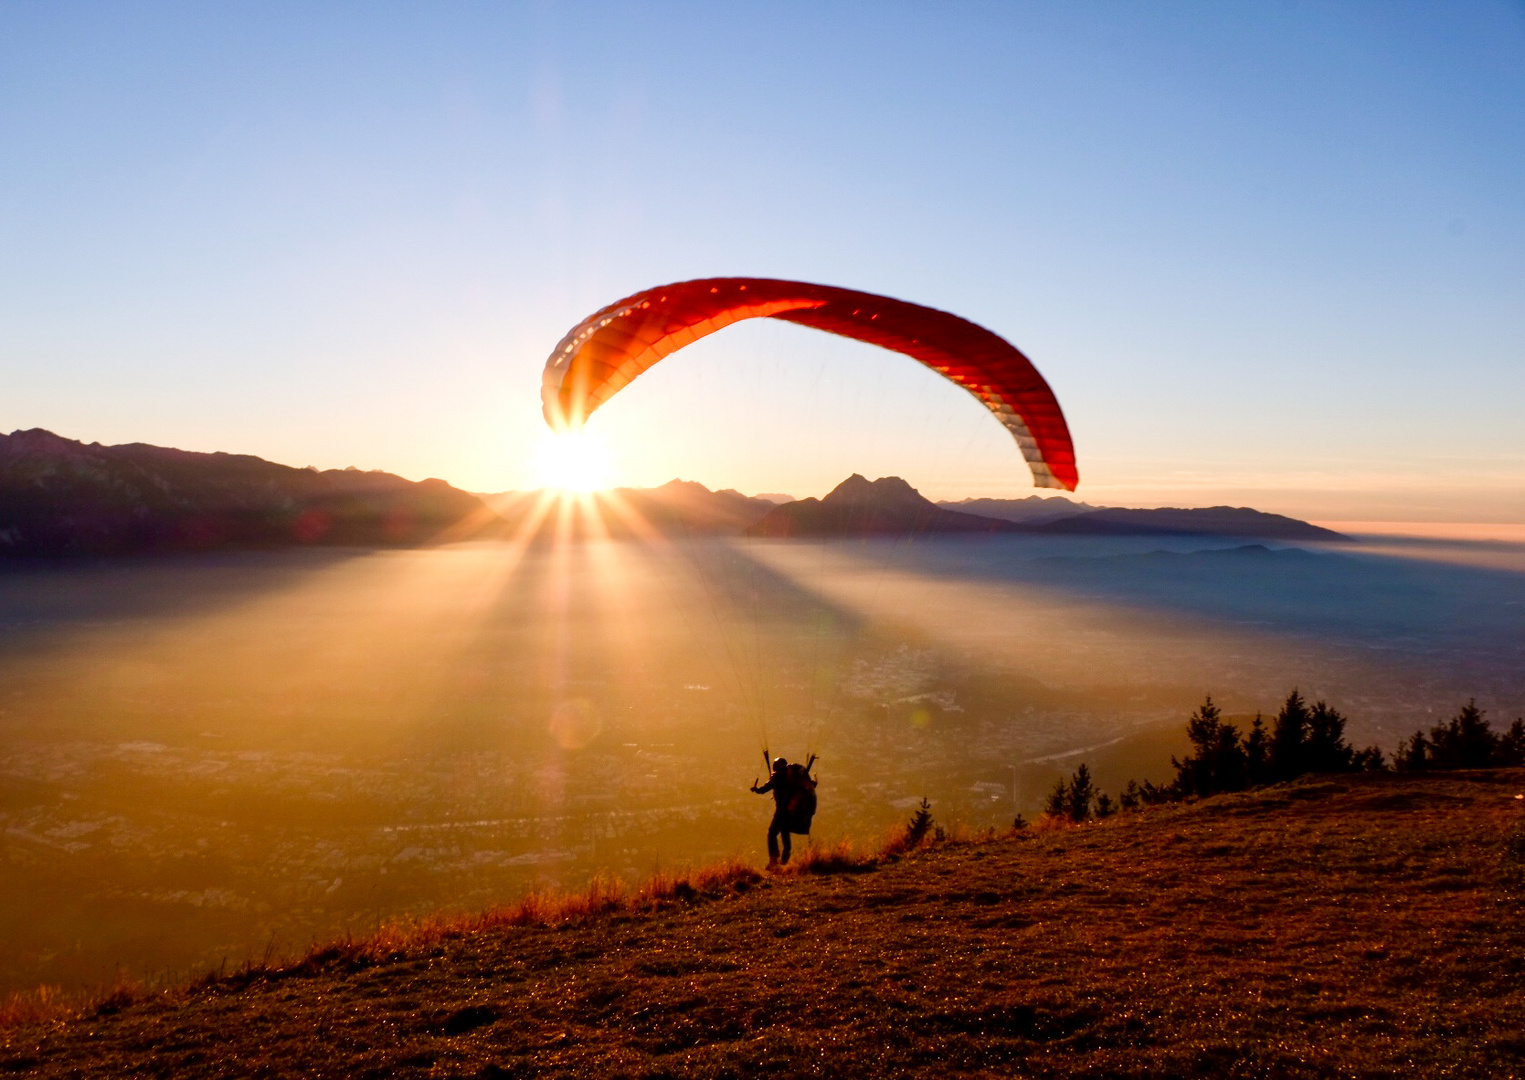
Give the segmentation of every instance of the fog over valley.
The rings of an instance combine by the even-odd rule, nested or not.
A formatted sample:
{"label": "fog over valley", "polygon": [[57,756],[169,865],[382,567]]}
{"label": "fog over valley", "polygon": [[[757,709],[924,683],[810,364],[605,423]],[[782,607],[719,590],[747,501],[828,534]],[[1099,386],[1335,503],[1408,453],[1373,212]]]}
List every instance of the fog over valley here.
{"label": "fog over valley", "polygon": [[661,868],[740,854],[760,861],[769,805],[747,791],[764,754],[821,754],[816,842],[871,837],[903,821],[924,794],[945,823],[995,827],[1036,812],[1048,787],[1084,757],[1105,787],[1168,775],[1187,713],[1210,692],[1232,717],[1274,711],[1293,686],[1344,711],[1352,744],[1392,745],[1472,697],[1504,724],[1525,709],[1525,544],[1436,540],[1289,546],[1196,538],[995,535],[965,538],[776,540],[723,537],[521,545],[497,540],[397,551],[338,548],[192,554],[138,560],[8,565],[0,580],[0,989],[109,982],[118,968],[166,978],[282,952],[409,914],[475,910],[537,888],[578,887],[596,873],[636,879]]}

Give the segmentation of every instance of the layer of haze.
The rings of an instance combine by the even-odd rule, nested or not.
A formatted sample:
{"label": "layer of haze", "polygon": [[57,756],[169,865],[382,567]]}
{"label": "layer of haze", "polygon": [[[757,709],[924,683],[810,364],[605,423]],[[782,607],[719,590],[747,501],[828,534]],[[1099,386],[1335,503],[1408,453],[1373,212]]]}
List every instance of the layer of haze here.
{"label": "layer of haze", "polygon": [[[1131,505],[1236,503],[1331,520],[1525,522],[1525,212],[1525,17],[1517,3],[773,5],[633,4],[3,5],[0,22],[0,429],[42,426],[75,438],[247,452],[295,465],[378,467],[487,492],[528,486],[541,363],[568,326],[611,299],[654,283],[720,273],[794,277],[883,292],[962,313],[1008,337],[1038,361],[1070,415],[1089,501]],[[1028,482],[1007,436],[966,396],[905,360],[789,326],[736,326],[651,373],[596,418],[626,483],[657,484],[679,475],[715,486],[819,495],[849,472],[902,475],[933,497],[1024,494]]]}
{"label": "layer of haze", "polygon": [[0,589],[0,989],[109,983],[117,971],[160,980],[283,953],[410,914],[479,910],[539,887],[577,888],[598,872],[635,881],[661,868],[737,855],[760,862],[769,801],[747,793],[767,750],[794,758],[820,752],[821,804],[813,840],[868,840],[904,822],[924,794],[941,822],[981,828],[1035,815],[1054,780],[1084,760],[1113,795],[1127,778],[1168,779],[1189,711],[1211,692],[1240,723],[1257,710],[1273,712],[1294,685],[1349,714],[1351,741],[1391,749],[1401,736],[1444,719],[1471,695],[1502,725],[1525,710],[1525,547],[1505,541],[1393,540],[1316,551],[1161,541],[1006,538],[934,541],[485,544],[407,551],[263,552],[8,570]]}

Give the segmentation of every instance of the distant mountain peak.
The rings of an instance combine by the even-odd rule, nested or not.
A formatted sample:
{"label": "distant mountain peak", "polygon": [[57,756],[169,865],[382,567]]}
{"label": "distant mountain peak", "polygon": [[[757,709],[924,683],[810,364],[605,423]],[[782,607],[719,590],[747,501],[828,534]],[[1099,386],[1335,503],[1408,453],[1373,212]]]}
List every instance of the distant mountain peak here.
{"label": "distant mountain peak", "polygon": [[652,490],[675,492],[710,493],[710,490],[700,482],[675,478]]}
{"label": "distant mountain peak", "polygon": [[747,531],[758,536],[905,535],[933,533],[986,533],[1011,531],[1015,526],[996,520],[940,508],[928,500],[902,478],[890,476],[871,481],[855,472],[820,499],[810,498],[777,506]]}
{"label": "distant mountain peak", "polygon": [[848,496],[855,492],[861,491],[871,487],[871,483],[861,474],[853,473],[829,492],[825,498],[830,498],[834,496]]}
{"label": "distant mountain peak", "polygon": [[854,473],[838,485],[820,501],[825,506],[839,505],[848,506],[875,505],[906,508],[934,508],[934,504],[927,500],[902,478],[894,476],[884,477],[871,482],[860,474]]}
{"label": "distant mountain peak", "polygon": [[89,449],[81,442],[63,437],[41,428],[31,429],[19,429],[7,435],[0,435],[0,453],[5,452],[27,454],[77,454]]}

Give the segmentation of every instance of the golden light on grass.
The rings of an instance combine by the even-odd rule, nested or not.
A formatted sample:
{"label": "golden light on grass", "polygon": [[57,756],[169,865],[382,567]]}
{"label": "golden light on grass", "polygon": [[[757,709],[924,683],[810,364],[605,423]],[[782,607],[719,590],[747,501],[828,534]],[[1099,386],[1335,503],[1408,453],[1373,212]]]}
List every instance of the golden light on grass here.
{"label": "golden light on grass", "polygon": [[615,472],[612,452],[606,440],[595,434],[582,429],[543,433],[534,448],[532,466],[535,481],[539,487],[575,494],[586,494],[605,489],[613,483]]}

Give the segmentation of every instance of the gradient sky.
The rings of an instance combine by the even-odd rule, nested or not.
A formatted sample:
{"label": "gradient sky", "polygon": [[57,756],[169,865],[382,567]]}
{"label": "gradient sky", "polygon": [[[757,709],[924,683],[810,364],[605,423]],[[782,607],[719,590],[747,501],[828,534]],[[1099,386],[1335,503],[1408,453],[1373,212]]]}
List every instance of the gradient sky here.
{"label": "gradient sky", "polygon": [[[1236,503],[1320,518],[1525,522],[1525,8],[1518,3],[828,4],[0,4],[0,430],[41,426],[74,438],[248,452],[290,464],[379,468],[486,492],[526,486],[540,423],[539,368],[566,328],[608,301],[658,282],[727,274],[799,278],[889,294],[963,314],[1007,337],[1034,358],[1067,409],[1088,501],[1132,505]],[[682,477],[753,491],[821,494],[849,471],[902,475],[931,496],[1028,495],[1031,481],[1011,440],[972,398],[907,359],[784,324],[738,325],[657,366],[591,421],[630,484]]]}

